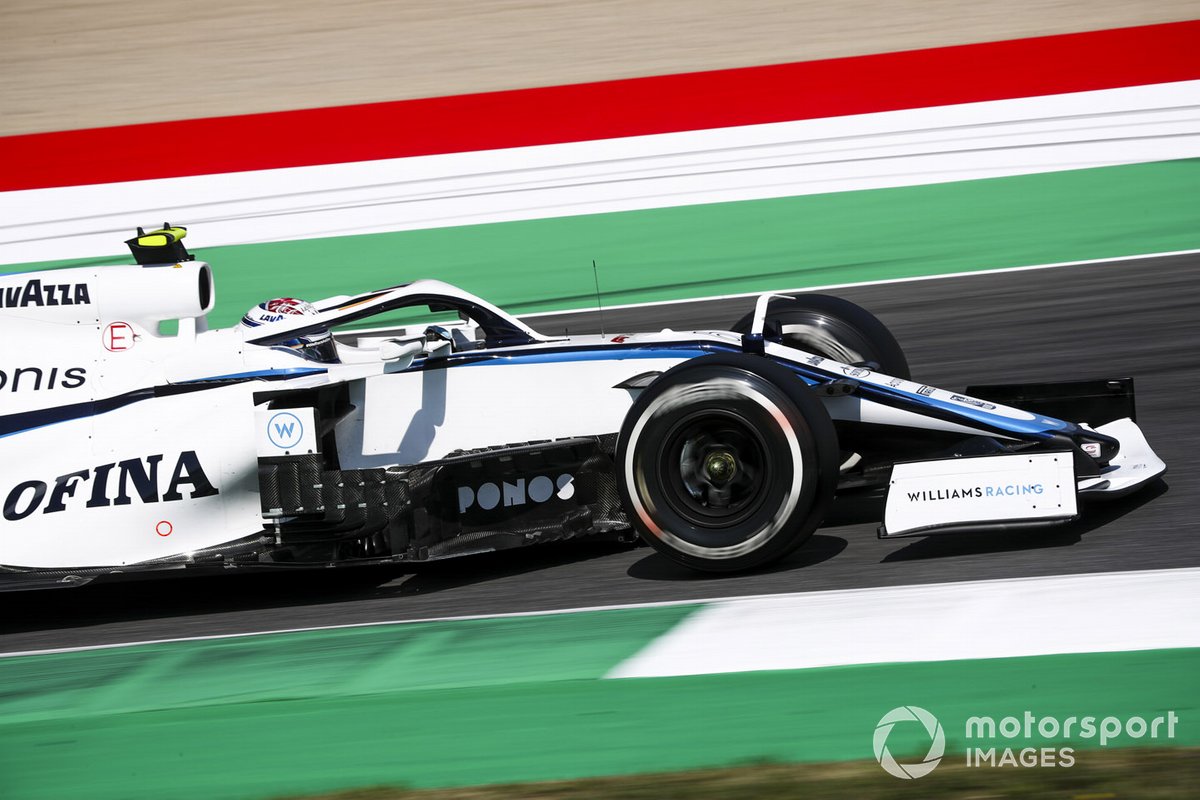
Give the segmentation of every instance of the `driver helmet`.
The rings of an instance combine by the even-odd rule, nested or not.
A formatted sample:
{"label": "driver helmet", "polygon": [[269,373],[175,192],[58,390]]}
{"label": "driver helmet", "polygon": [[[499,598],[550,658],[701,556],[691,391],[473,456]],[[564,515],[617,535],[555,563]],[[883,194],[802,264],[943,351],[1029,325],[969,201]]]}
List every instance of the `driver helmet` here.
{"label": "driver helmet", "polygon": [[[283,320],[290,316],[315,316],[319,313],[314,305],[306,301],[294,298],[276,298],[258,304],[247,311],[240,322],[243,327],[250,328]],[[310,360],[326,363],[335,363],[339,361],[337,350],[331,333],[326,327],[292,339],[276,343],[272,346],[289,348]]]}

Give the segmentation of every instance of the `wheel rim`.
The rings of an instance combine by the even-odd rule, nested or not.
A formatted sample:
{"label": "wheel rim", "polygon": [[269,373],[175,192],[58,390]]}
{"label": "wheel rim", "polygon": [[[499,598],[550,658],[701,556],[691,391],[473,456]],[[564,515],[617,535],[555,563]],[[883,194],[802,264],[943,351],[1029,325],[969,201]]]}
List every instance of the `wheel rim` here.
{"label": "wheel rim", "polygon": [[709,529],[735,526],[754,515],[762,506],[773,476],[765,442],[754,426],[738,414],[723,410],[708,409],[696,412],[677,422],[665,438],[658,462],[658,473],[662,486],[664,499],[674,512],[695,526]]}

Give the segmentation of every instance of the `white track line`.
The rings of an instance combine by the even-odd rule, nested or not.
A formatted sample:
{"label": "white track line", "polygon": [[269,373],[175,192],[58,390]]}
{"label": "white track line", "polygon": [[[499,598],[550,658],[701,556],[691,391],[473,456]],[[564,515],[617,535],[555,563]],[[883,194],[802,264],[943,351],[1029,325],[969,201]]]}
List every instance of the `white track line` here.
{"label": "white track line", "polygon": [[[1200,249],[1189,249],[1092,259],[1010,267],[990,268],[978,270],[887,279],[806,286],[787,289],[770,290],[772,294],[791,294],[904,283],[1032,271],[1068,267],[1117,263],[1175,256],[1200,254]],[[602,310],[607,311],[687,304],[695,304],[735,299],[756,298],[765,292],[757,291],[667,300],[660,300],[625,304],[603,305]],[[574,314],[596,314],[599,310],[594,306],[578,308],[517,314],[523,320]],[[356,329],[352,333],[359,335],[389,332],[395,330],[394,326]]]}
{"label": "white track line", "polygon": [[72,647],[0,653],[0,658],[67,653],[151,645],[215,640],[395,625],[411,625],[424,623],[554,616],[577,613],[675,607],[761,600],[786,600],[790,598],[812,598],[824,602],[857,602],[856,598],[865,594],[892,591],[896,589],[935,589],[939,587],[972,587],[979,591],[987,591],[989,586],[1044,582],[1048,580],[1070,580],[1111,576],[1143,577],[1152,582],[1159,580],[1172,580],[1177,576],[1186,576],[1194,582],[1200,577],[1200,568],[1176,568],[1172,569],[1093,573],[1044,577],[1026,577],[911,585],[900,587],[874,587],[793,593],[760,594],[730,597],[716,597],[576,607],[565,609],[528,611],[490,614],[431,617],[291,628],[251,632],[156,639]]}
{"label": "white track line", "polygon": [[[1091,259],[1009,267],[1003,267],[897,278],[806,286],[789,289],[772,289],[771,293],[788,293],[809,292],[936,280],[953,278],[1012,273],[1067,267],[1102,264],[1184,255],[1200,254],[1200,249],[1181,250],[1119,256]],[[756,291],[670,300],[662,300],[603,306],[603,310],[619,310],[655,306],[685,304],[757,297],[764,291]],[[522,319],[590,312],[595,313],[598,309],[590,307],[553,311],[535,312],[519,315]]]}

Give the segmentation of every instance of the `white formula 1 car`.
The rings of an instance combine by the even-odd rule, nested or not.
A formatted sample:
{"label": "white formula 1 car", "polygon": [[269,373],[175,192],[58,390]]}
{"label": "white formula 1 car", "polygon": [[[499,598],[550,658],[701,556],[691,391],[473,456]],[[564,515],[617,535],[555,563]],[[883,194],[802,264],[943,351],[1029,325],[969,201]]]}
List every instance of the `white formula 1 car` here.
{"label": "white formula 1 car", "polygon": [[1075,518],[1087,498],[1119,496],[1143,486],[1166,471],[1134,422],[1131,379],[982,387],[956,393],[911,380],[903,352],[882,322],[852,303],[826,295],[763,296],[733,329],[555,337],[542,335],[484,300],[438,281],[423,280],[310,304],[284,298],[261,304],[234,327],[208,331],[204,319],[216,299],[209,264],[193,260],[182,244],[184,229],[165,227],[129,240],[137,264],[0,275],[0,500],[0,587],[74,586],[104,576],[137,572],[288,568],[426,560],[585,536],[640,537],[690,568],[717,571],[749,569],[780,558],[808,540],[837,496],[886,492],[881,537],[1057,523]]}

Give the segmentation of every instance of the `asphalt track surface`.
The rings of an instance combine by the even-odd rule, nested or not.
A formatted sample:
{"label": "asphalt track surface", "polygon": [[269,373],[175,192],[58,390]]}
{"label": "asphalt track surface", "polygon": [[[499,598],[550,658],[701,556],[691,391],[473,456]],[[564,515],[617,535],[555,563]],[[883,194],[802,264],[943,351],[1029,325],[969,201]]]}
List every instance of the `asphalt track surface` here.
{"label": "asphalt track surface", "polygon": [[[643,547],[577,542],[462,558],[371,577],[385,581],[379,586],[327,572],[294,575],[197,577],[51,591],[0,594],[0,652],[448,616],[488,614],[759,594],[1062,574],[1200,566],[1200,430],[1195,413],[1200,378],[1200,254],[849,288],[836,292],[871,309],[890,326],[906,350],[915,378],[939,386],[1133,375],[1136,379],[1138,422],[1170,470],[1164,482],[1133,496],[1096,507],[1081,521],[1059,529],[1003,534],[977,533],[878,541],[875,521],[852,521],[863,509],[842,509],[840,524],[826,525],[790,559],[754,574],[718,577],[694,574]],[[751,298],[608,310],[604,315],[606,332],[728,327],[754,304]],[[546,332],[599,330],[596,313],[532,318],[531,324]]]}

